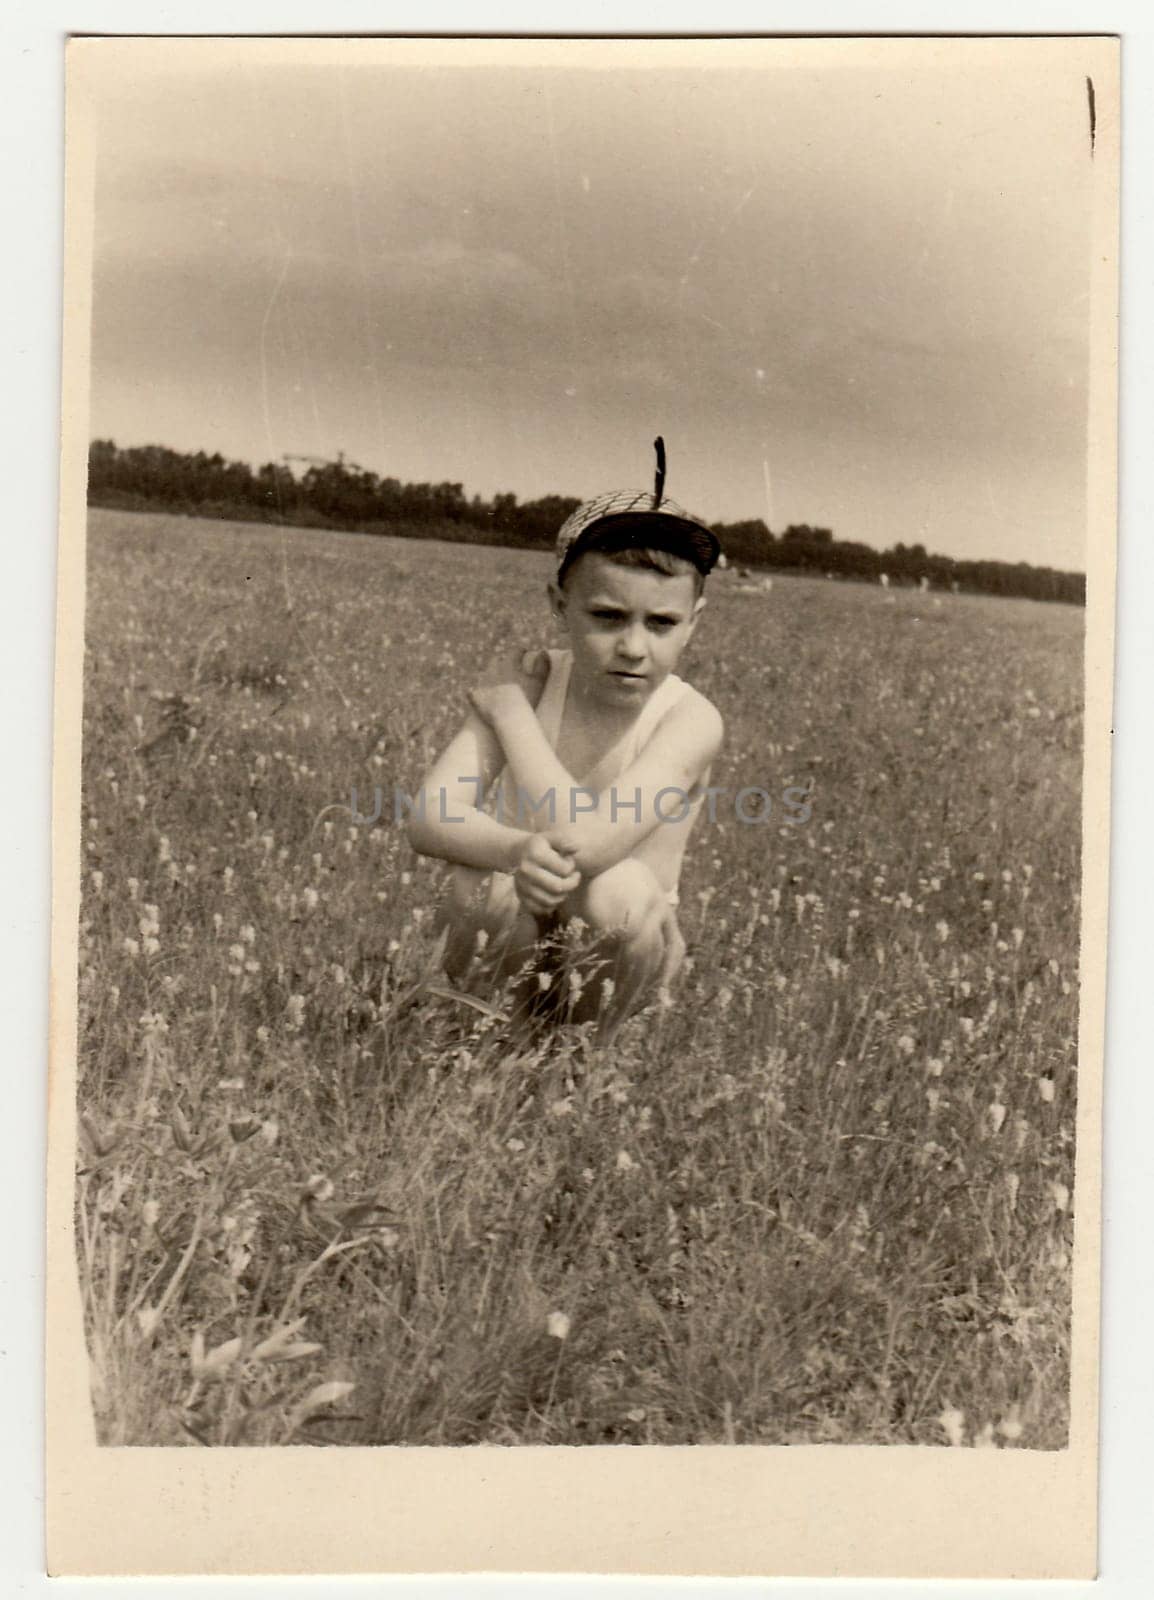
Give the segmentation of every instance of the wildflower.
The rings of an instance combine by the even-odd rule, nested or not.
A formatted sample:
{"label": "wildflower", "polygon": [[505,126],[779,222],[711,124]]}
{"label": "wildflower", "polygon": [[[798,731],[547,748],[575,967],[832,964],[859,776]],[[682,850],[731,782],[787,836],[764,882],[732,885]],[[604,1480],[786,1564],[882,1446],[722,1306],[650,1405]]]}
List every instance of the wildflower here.
{"label": "wildflower", "polygon": [[167,836],[161,835],[158,842],[158,858],[161,864],[169,862],[172,858],[170,841]]}
{"label": "wildflower", "polygon": [[226,895],[233,893],[233,884],[235,876],[234,869],[230,866],[226,866],[223,870],[223,890]]}
{"label": "wildflower", "polygon": [[1020,1185],[1020,1180],[1018,1174],[1010,1171],[1006,1176],[1006,1185],[1008,1191],[1010,1210],[1016,1209]]}
{"label": "wildflower", "polygon": [[302,899],[307,910],[311,911],[315,909],[319,901],[319,894],[315,888],[310,886],[304,888],[302,892]]}
{"label": "wildflower", "polygon": [[913,1054],[916,1047],[916,1043],[912,1036],[906,1034],[899,1036],[896,1042],[898,1050],[903,1054],[908,1056]]}
{"label": "wildflower", "polygon": [[217,1086],[220,1091],[227,1093],[244,1091],[244,1080],[241,1076],[232,1078],[223,1078],[219,1080]]}
{"label": "wildflower", "polygon": [[154,1229],[159,1218],[159,1206],[155,1199],[150,1198],[143,1203],[141,1215],[144,1226],[148,1229]]}
{"label": "wildflower", "polygon": [[617,1155],[615,1165],[618,1172],[630,1172],[636,1169],[636,1163],[627,1150],[620,1150]]}
{"label": "wildflower", "polygon": [[997,1430],[1008,1442],[1015,1442],[1022,1436],[1023,1427],[1020,1417],[1019,1406],[1015,1403],[1009,1409],[1005,1417],[999,1421]]}
{"label": "wildflower", "polygon": [[257,1027],[255,1036],[258,1042],[263,1044],[268,1042],[270,1038],[270,1031],[267,1026],[262,1025]]}
{"label": "wildflower", "polygon": [[97,894],[103,893],[104,881],[104,876],[102,871],[98,870],[93,870],[90,875],[93,891]]}
{"label": "wildflower", "polygon": [[978,1433],[974,1435],[973,1444],[975,1448],[993,1448],[993,1438],[994,1430],[993,1423],[988,1421]]}
{"label": "wildflower", "polygon": [[239,937],[242,942],[250,945],[256,942],[256,931],[253,925],[249,924],[244,924],[239,931]]}
{"label": "wildflower", "polygon": [[546,972],[542,972],[537,975],[537,981],[538,991],[542,993],[546,992],[550,988],[552,981],[552,975]]}
{"label": "wildflower", "polygon": [[304,1025],[305,1000],[303,996],[298,994],[290,995],[286,1004],[286,1014],[289,1027],[295,1031],[299,1031]]}
{"label": "wildflower", "polygon": [[525,1149],[525,1142],[517,1138],[510,1138],[506,1143],[506,1149],[514,1153],[519,1153]]}
{"label": "wildflower", "polygon": [[127,887],[131,900],[136,900],[139,890],[139,880],[134,877],[127,878]]}
{"label": "wildflower", "polygon": [[999,1102],[995,1101],[988,1106],[988,1111],[994,1135],[999,1134],[1004,1123],[1007,1112],[1007,1108]]}
{"label": "wildflower", "polygon": [[123,941],[123,950],[129,957],[134,958],[138,956],[140,952],[140,944],[134,939],[127,937]]}
{"label": "wildflower", "polygon": [[320,1202],[326,1202],[332,1198],[335,1192],[335,1186],[327,1176],[321,1173],[316,1173],[311,1175],[307,1181],[306,1187],[307,1197]]}
{"label": "wildflower", "polygon": [[944,1062],[938,1058],[930,1058],[927,1062],[926,1070],[929,1075],[935,1077],[940,1077],[944,1070]]}
{"label": "wildflower", "polygon": [[1055,1087],[1053,1079],[1046,1076],[1041,1076],[1036,1080],[1040,1097],[1046,1103],[1052,1103],[1055,1095]]}
{"label": "wildflower", "polygon": [[570,1318],[564,1312],[558,1311],[549,1312],[546,1322],[546,1329],[548,1336],[563,1341],[568,1338],[571,1326]]}
{"label": "wildflower", "polygon": [[344,967],[335,962],[332,967],[332,978],[336,987],[343,987],[346,982],[346,973]]}
{"label": "wildflower", "polygon": [[961,1446],[964,1442],[964,1413],[955,1408],[947,1407],[939,1416],[937,1420],[946,1435],[948,1441],[951,1446]]}
{"label": "wildflower", "polygon": [[270,1147],[275,1144],[279,1136],[279,1126],[275,1119],[269,1119],[262,1122],[259,1131],[261,1139]]}
{"label": "wildflower", "polygon": [[1049,1186],[1055,1209],[1059,1212],[1065,1212],[1068,1208],[1070,1197],[1069,1188],[1062,1182],[1053,1182]]}
{"label": "wildflower", "polygon": [[950,933],[950,928],[948,923],[943,919],[939,919],[935,925],[935,931],[940,942],[944,944],[948,940]]}
{"label": "wildflower", "polygon": [[161,1314],[157,1308],[149,1305],[139,1307],[136,1314],[139,1328],[143,1337],[147,1339],[151,1336],[159,1322]]}

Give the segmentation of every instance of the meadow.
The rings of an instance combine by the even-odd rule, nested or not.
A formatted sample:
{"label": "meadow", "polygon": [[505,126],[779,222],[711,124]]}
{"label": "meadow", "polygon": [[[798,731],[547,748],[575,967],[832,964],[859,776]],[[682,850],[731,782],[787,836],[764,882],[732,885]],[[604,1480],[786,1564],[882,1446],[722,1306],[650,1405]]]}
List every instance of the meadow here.
{"label": "meadow", "polygon": [[[499,644],[544,639],[548,559],[536,553],[93,510],[89,523],[79,998],[77,1250],[98,1435],[107,1444],[905,1443],[1053,1449],[1066,1443],[1077,1030],[1083,619],[1079,608],[777,577],[770,594],[747,593],[721,573],[682,670],[722,709],[728,733],[715,784],[768,791],[772,815],[749,826],[724,805],[694,833],[680,892],[690,963],[671,1005],[655,1004],[604,1048],[570,1025],[532,1044],[511,1044],[500,997],[457,996],[440,975],[431,924],[443,868],[415,857],[390,812],[394,786],[411,790],[464,713],[465,692]],[[794,785],[808,790],[809,820],[796,822],[777,798]]]}

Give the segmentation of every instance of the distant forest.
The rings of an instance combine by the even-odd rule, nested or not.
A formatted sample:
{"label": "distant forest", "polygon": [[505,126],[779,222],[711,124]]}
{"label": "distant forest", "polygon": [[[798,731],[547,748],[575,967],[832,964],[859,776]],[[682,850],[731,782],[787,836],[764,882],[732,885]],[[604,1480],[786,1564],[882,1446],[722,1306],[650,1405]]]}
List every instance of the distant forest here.
{"label": "distant forest", "polygon": [[[556,495],[521,503],[512,493],[466,497],[461,483],[409,484],[380,476],[344,459],[292,457],[253,470],[247,463],[227,461],[218,453],[181,453],[159,445],[119,449],[112,440],[95,440],[90,447],[88,497],[91,505],[142,511],[162,511],[213,518],[538,549],[551,548],[559,526],[580,500]],[[760,571],[790,570],[839,578],[1085,604],[1085,575],[1018,563],[956,560],[899,542],[882,553],[862,543],[835,539],[830,529],[801,524],[773,533],[760,518],[713,526],[730,565]]]}

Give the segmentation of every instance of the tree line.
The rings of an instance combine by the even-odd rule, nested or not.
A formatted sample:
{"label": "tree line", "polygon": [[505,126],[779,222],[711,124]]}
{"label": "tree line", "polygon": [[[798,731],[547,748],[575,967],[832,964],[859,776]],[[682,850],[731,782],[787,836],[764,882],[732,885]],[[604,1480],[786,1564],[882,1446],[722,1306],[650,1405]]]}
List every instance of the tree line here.
{"label": "tree line", "polygon": [[[578,498],[552,495],[520,503],[513,493],[467,497],[460,483],[407,483],[378,475],[344,459],[288,458],[256,468],[206,452],[184,453],[154,445],[121,449],[111,440],[95,440],[89,450],[88,503],[129,510],[157,510],[222,519],[528,548],[550,548],[562,522],[580,504]],[[795,523],[776,535],[761,519],[713,524],[729,564],[760,572],[790,570],[830,577],[1084,604],[1085,576],[1019,562],[967,561],[927,552],[923,545],[898,543],[884,552],[858,542],[835,539],[831,529]],[[293,473],[287,461],[309,460],[304,473]]]}

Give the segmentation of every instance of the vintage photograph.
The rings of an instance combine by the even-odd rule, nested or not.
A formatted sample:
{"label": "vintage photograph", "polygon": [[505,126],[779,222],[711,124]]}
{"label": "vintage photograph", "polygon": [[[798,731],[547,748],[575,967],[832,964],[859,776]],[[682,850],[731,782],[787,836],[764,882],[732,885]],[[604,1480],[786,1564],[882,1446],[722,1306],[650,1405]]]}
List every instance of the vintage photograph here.
{"label": "vintage photograph", "polygon": [[1081,1060],[1087,609],[1095,600],[1088,497],[1093,247],[1106,93],[1077,51],[1024,40],[778,44],[587,41],[519,55],[516,42],[269,46],[172,40],[88,62],[90,255],[84,419],[83,611],[66,618],[82,660],[72,1259],[94,1436],[100,1446],[889,1446],[1062,1453],[1070,1443],[1079,1092],[1096,1092],[1101,1059]]}

